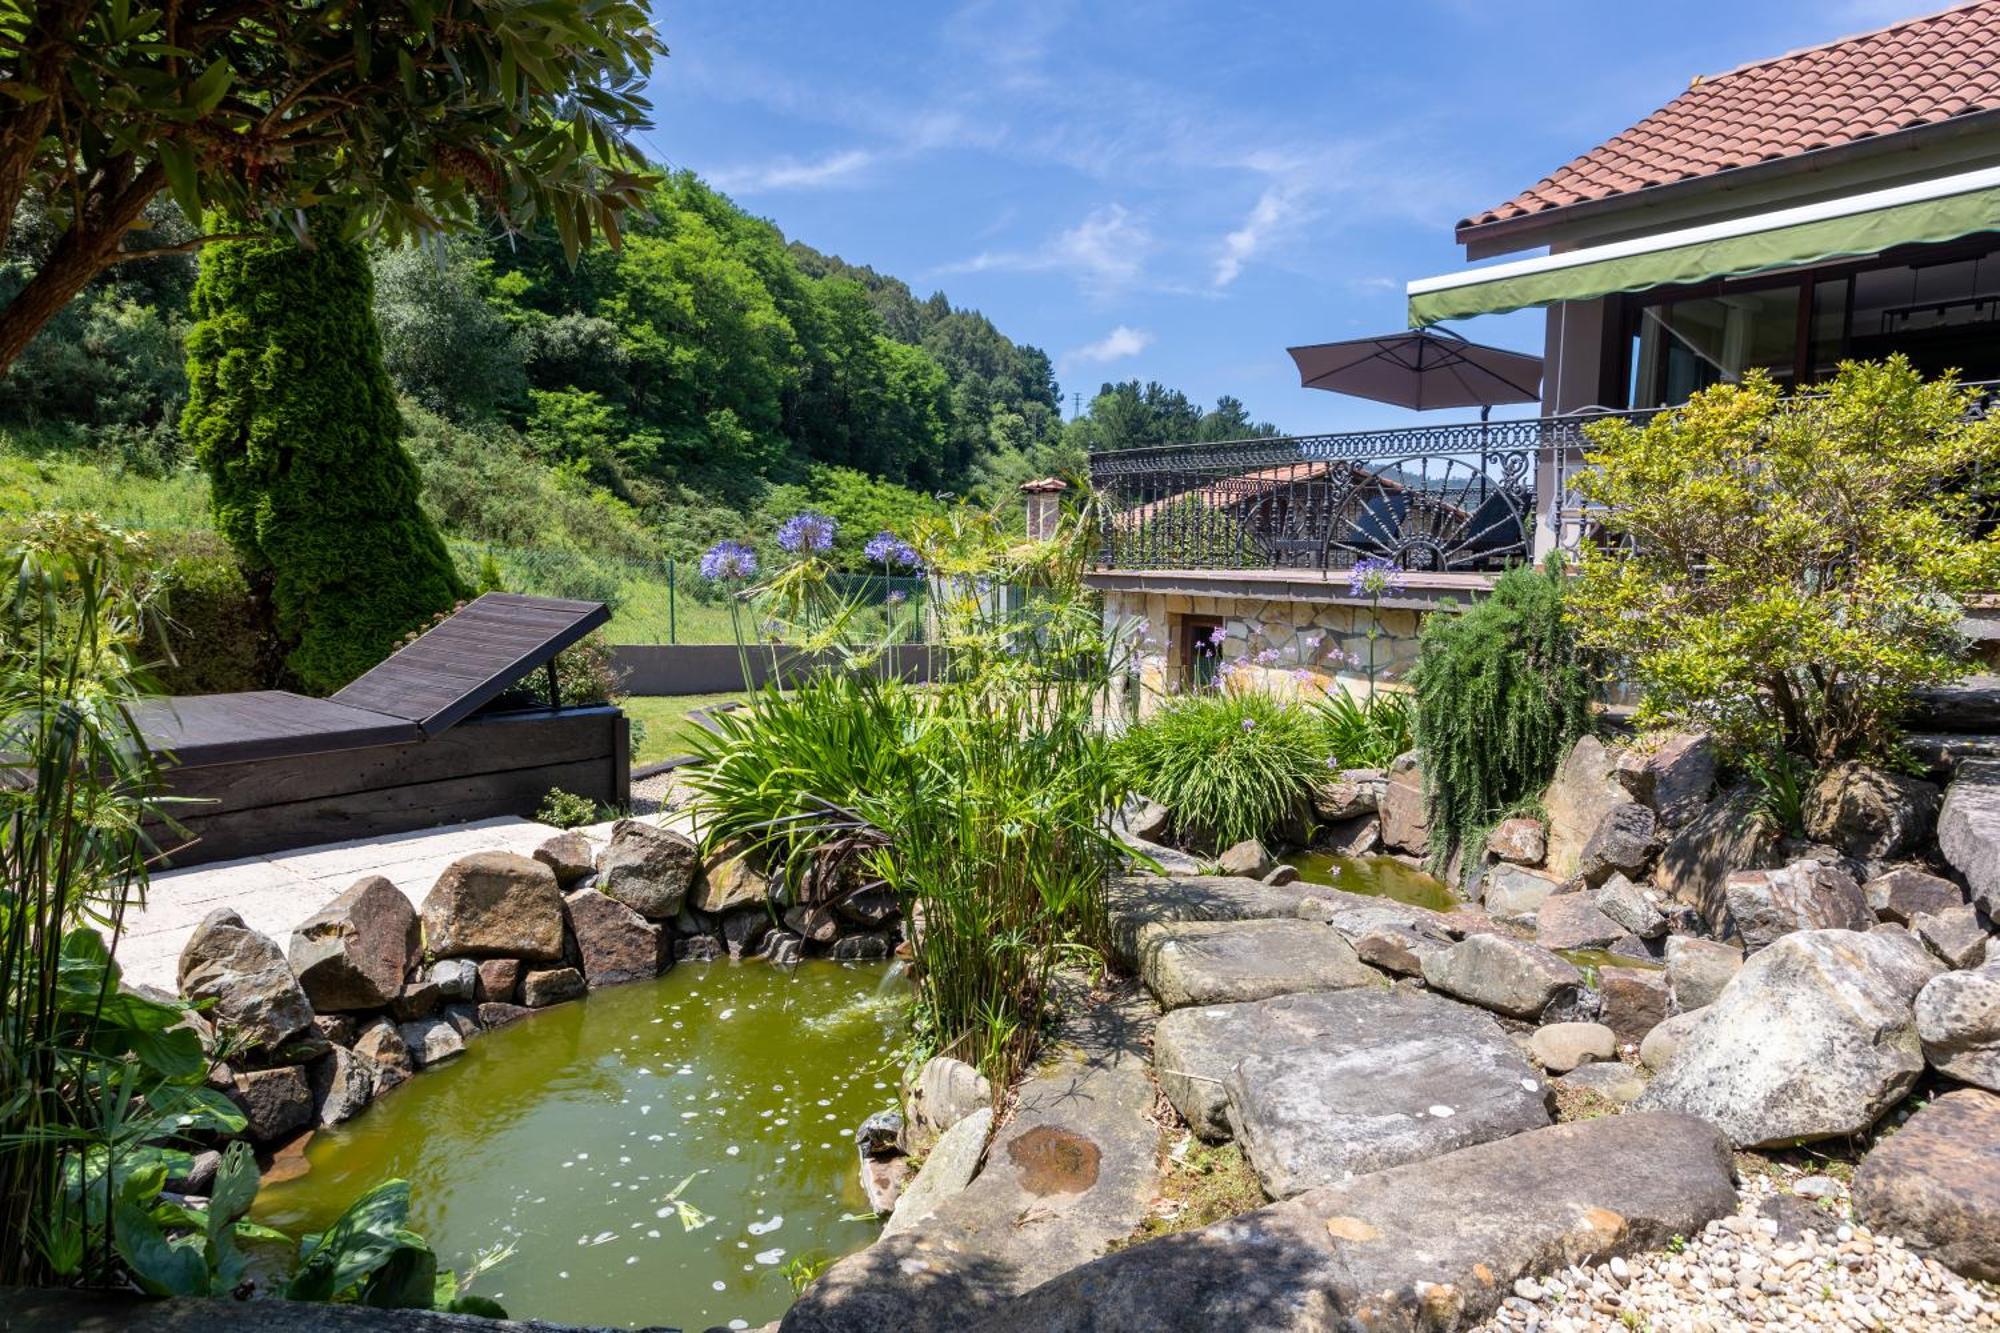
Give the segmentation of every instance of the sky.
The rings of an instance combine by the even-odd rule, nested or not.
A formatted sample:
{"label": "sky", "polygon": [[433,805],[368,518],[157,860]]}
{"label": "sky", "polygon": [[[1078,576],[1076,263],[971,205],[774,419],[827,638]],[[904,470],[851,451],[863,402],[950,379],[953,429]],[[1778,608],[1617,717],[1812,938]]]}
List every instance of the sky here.
{"label": "sky", "polygon": [[[1395,0],[1390,2],[1073,4],[1058,0],[909,4],[655,0],[655,22],[670,52],[651,82],[657,125],[640,140],[659,161],[695,171],[796,240],[904,279],[921,298],[938,289],[1053,357],[1065,397],[1119,379],[1159,380],[1206,404],[1226,392],[1292,434],[1407,423],[1420,418],[1395,408],[1301,388],[1285,347],[1389,332],[1405,326],[1403,283],[1464,266],[1455,221],[1498,203],[1670,100],[1693,78],[1942,7],[1919,0],[1684,0],[1646,7],[1611,0]],[[1479,340],[1540,352],[1541,313],[1530,311],[1463,322],[1457,330]]]}

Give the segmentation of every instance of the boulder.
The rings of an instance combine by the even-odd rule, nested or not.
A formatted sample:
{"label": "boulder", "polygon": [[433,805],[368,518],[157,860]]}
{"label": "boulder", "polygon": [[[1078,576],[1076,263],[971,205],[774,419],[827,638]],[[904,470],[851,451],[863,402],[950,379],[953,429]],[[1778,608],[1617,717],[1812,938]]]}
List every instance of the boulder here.
{"label": "boulder", "polygon": [[1617,1038],[1610,1028],[1596,1023],[1571,1022],[1550,1024],[1536,1029],[1529,1041],[1530,1056],[1544,1069],[1554,1073],[1565,1073],[1591,1061],[1612,1060],[1616,1058]]}
{"label": "boulder", "polygon": [[1639,1054],[1642,1063],[1650,1070],[1657,1072],[1665,1067],[1676,1055],[1688,1036],[1707,1014],[1706,1007],[1670,1016],[1651,1030],[1640,1043]]}
{"label": "boulder", "polygon": [[1412,752],[1397,758],[1392,765],[1380,801],[1379,812],[1381,841],[1387,848],[1422,857],[1429,851],[1429,828],[1418,757]]}
{"label": "boulder", "polygon": [[586,983],[590,989],[652,978],[660,974],[662,955],[662,927],[601,892],[587,888],[570,893],[562,899],[565,918],[573,936]]}
{"label": "boulder", "polygon": [[1563,1092],[1582,1092],[1622,1106],[1636,1102],[1648,1085],[1644,1073],[1634,1066],[1615,1060],[1610,1060],[1582,1065],[1554,1080],[1559,1106]]}
{"label": "boulder", "polygon": [[1546,869],[1559,879],[1566,879],[1580,871],[1584,849],[1614,809],[1637,804],[1615,777],[1616,755],[1595,736],[1582,736],[1565,757],[1547,791],[1543,802],[1548,818]]}
{"label": "boulder", "polygon": [[1968,1089],[1947,1093],[1916,1112],[1895,1134],[1879,1140],[1855,1174],[1851,1193],[1857,1217],[1876,1231],[1895,1235],[1913,1250],[1967,1276],[1989,1282],[2000,1280],[2000,1098],[1984,1091]]}
{"label": "boulder", "polygon": [[1297,882],[1300,876],[1296,867],[1289,864],[1279,863],[1261,877],[1261,882],[1269,885],[1280,886]]}
{"label": "boulder", "polygon": [[473,1000],[476,996],[481,965],[470,959],[443,959],[433,965],[428,979],[435,985],[439,999],[443,1002],[459,1002]]}
{"label": "boulder", "polygon": [[205,1018],[219,1030],[233,1034],[246,1046],[273,1052],[311,1028],[314,1013],[307,996],[275,941],[249,928],[233,909],[217,908],[202,920],[185,944],[178,960],[178,984],[181,995],[190,1000],[213,1000]]}
{"label": "boulder", "polygon": [[1665,1246],[1674,1237],[1690,1237],[1737,1208],[1728,1147],[1711,1128],[1687,1116],[1627,1114],[1550,1127],[1367,1175],[1213,1224],[1125,1248],[1058,1276],[987,1316],[961,1325],[970,1333],[1305,1333],[1323,1330],[1413,1331],[1470,1328],[1499,1307],[1518,1279]]}
{"label": "boulder", "polygon": [[913,1153],[922,1153],[938,1136],[978,1110],[992,1108],[993,1098],[991,1082],[972,1065],[950,1056],[934,1056],[923,1064],[904,1090],[905,1148]]}
{"label": "boulder", "polygon": [[408,1048],[397,1025],[384,1018],[376,1018],[362,1029],[354,1042],[353,1051],[369,1073],[377,1096],[401,1084],[413,1074],[415,1066]]}
{"label": "boulder", "polygon": [[431,954],[439,958],[505,956],[548,962],[563,956],[563,921],[561,896],[554,873],[538,861],[512,853],[488,851],[467,855],[448,866],[426,897],[421,910],[425,942]]}
{"label": "boulder", "polygon": [[1992,1091],[2000,1091],[2000,967],[1988,966],[1974,970],[1945,972],[1928,982],[1917,997],[1914,1014],[1925,1056],[1933,1067],[1952,1078]]}
{"label": "boulder", "polygon": [[1870,909],[1880,921],[1909,925],[1916,916],[1959,906],[1965,902],[1964,892],[1950,881],[1912,867],[1904,866],[1893,868],[1869,880],[1862,888]]}
{"label": "boulder", "polygon": [[412,1021],[433,1015],[443,1001],[438,983],[427,976],[406,983],[393,999],[388,1007],[389,1015],[398,1022]]}
{"label": "boulder", "polygon": [[779,966],[792,966],[802,961],[804,956],[803,940],[798,936],[788,931],[769,931],[765,937],[761,948],[757,956],[769,963]]}
{"label": "boulder", "polygon": [[399,1032],[416,1068],[421,1070],[463,1054],[465,1050],[464,1039],[456,1028],[441,1016],[400,1024]]}
{"label": "boulder", "polygon": [[1595,893],[1593,901],[1599,911],[1630,933],[1643,939],[1657,939],[1667,932],[1667,919],[1650,900],[1642,887],[1621,873],[1613,873]]}
{"label": "boulder", "polygon": [[1536,943],[1550,950],[1596,949],[1605,947],[1626,934],[1625,928],[1598,909],[1591,894],[1578,892],[1552,895],[1543,901],[1537,911],[1535,921]]}
{"label": "boulder", "polygon": [[1650,808],[1636,803],[1615,804],[1606,812],[1578,855],[1575,873],[1581,875],[1587,884],[1594,887],[1603,883],[1612,875],[1642,876],[1650,865],[1658,848],[1658,819]]}
{"label": "boulder", "polygon": [[1582,985],[1582,973],[1573,965],[1544,948],[1504,936],[1483,934],[1470,936],[1445,951],[1425,960],[1424,977],[1429,987],[1517,1019],[1535,1018],[1563,993]]}
{"label": "boulder", "polygon": [[681,834],[641,820],[627,819],[615,823],[610,842],[598,859],[599,889],[651,920],[671,920],[687,900],[701,863],[696,844]]}
{"label": "boulder", "polygon": [[1806,835],[1814,841],[1832,846],[1846,855],[1865,861],[1890,860],[1916,852],[1928,842],[1935,827],[1939,801],[1938,787],[1919,778],[1892,773],[1850,760],[1826,771],[1808,792],[1803,810]]}
{"label": "boulder", "polygon": [[1688,936],[1675,935],[1668,938],[1665,949],[1667,982],[1673,1011],[1683,1013],[1709,1006],[1743,966],[1744,952],[1735,946]]}
{"label": "boulder", "polygon": [[1972,900],[1990,916],[2000,915],[2000,760],[1970,760],[1961,764],[1945,793],[1937,821],[1937,846],[1947,862],[1964,877]]}
{"label": "boulder", "polygon": [[1830,929],[1866,932],[1876,921],[1858,885],[1846,871],[1816,860],[1800,859],[1778,869],[1738,871],[1725,879],[1724,894],[1731,918],[1748,951],[1754,953],[1780,937],[1796,931]]}
{"label": "boulder", "polygon": [[1358,857],[1376,854],[1381,848],[1381,822],[1378,816],[1362,816],[1329,826],[1321,830],[1316,841],[1316,845],[1336,855]]}
{"label": "boulder", "polygon": [[528,1016],[534,1011],[520,1005],[503,1002],[482,1002],[475,1007],[475,1019],[481,1029],[490,1029],[503,1026]]}
{"label": "boulder", "polygon": [[1695,1114],[1717,1125],[1739,1147],[1778,1146],[1862,1133],[1908,1091],[1925,1066],[1913,1010],[1915,997],[1940,968],[1913,939],[1901,934],[1816,930],[1787,934],[1747,961],[1642,1100],[1642,1107]]}
{"label": "boulder", "polygon": [[370,1062],[348,1050],[337,1045],[307,1067],[310,1097],[315,1122],[323,1129],[341,1123],[362,1111],[375,1095],[375,1081]]}
{"label": "boulder", "polygon": [[891,937],[885,933],[864,933],[847,934],[835,942],[828,956],[835,962],[885,961],[894,954],[894,943]]}
{"label": "boulder", "polygon": [[755,955],[767,937],[773,933],[773,926],[767,907],[748,907],[721,917],[719,924],[722,941],[727,954],[732,960]]}
{"label": "boulder", "polygon": [[797,904],[786,909],[783,915],[784,925],[811,943],[828,944],[840,936],[842,925],[840,916],[830,908],[820,905]]}
{"label": "boulder", "polygon": [[1930,951],[1952,968],[1965,968],[1980,965],[1987,956],[1988,936],[1979,921],[1977,911],[1970,903],[1960,903],[1934,912],[1919,914],[1911,922],[1911,930]]}
{"label": "boulder", "polygon": [[672,942],[672,955],[675,962],[691,961],[700,962],[711,962],[728,957],[727,946],[719,934],[699,934],[675,937]]}
{"label": "boulder", "polygon": [[1163,1009],[1254,1000],[1285,993],[1384,985],[1382,976],[1361,963],[1351,945],[1330,926],[1297,919],[1174,923],[1150,925],[1141,932],[1139,943],[1140,973]]}
{"label": "boulder", "polygon": [[1761,792],[1751,785],[1737,787],[1714,801],[1675,834],[1662,851],[1652,881],[1672,899],[1695,909],[1712,929],[1721,929],[1727,923],[1727,906],[1723,891],[1725,880],[1732,871],[1767,868],[1782,864],[1778,854],[1782,831],[1763,807]]}
{"label": "boulder", "polygon": [[1714,786],[1717,755],[1711,736],[1697,732],[1654,737],[1620,756],[1616,776],[1632,797],[1653,810],[1665,828],[1678,828],[1699,815]]}
{"label": "boulder", "polygon": [[316,1014],[313,1023],[314,1030],[331,1045],[351,1047],[361,1028],[360,1020],[355,1015],[341,1014]]}
{"label": "boulder", "polygon": [[837,899],[833,905],[836,912],[842,919],[868,929],[876,929],[888,925],[899,916],[899,908],[894,891],[885,886],[871,886],[849,893]]}
{"label": "boulder", "polygon": [[566,889],[594,872],[594,855],[592,845],[584,835],[573,830],[556,834],[539,845],[532,854],[534,859],[549,867],[559,886]]}
{"label": "boulder", "polygon": [[1136,794],[1129,798],[1113,821],[1115,830],[1145,841],[1157,841],[1169,832],[1171,825],[1171,812],[1161,803]]}
{"label": "boulder", "polygon": [[1398,976],[1421,977],[1425,957],[1451,947],[1450,937],[1401,923],[1385,922],[1345,936],[1362,963]]}
{"label": "boulder", "polygon": [[1335,824],[1373,814],[1379,810],[1381,784],[1364,776],[1353,778],[1343,774],[1335,778],[1315,784],[1310,795],[1314,816],[1323,824]]}
{"label": "boulder", "polygon": [[256,1142],[269,1143],[306,1127],[313,1122],[314,1106],[310,1084],[304,1069],[297,1065],[241,1072],[231,1077],[226,1094],[243,1113],[246,1119],[245,1135]]}
{"label": "boulder", "polygon": [[1628,967],[1609,966],[1598,969],[1599,1020],[1613,1031],[1621,1043],[1639,1043],[1655,1027],[1667,1018],[1670,1006],[1669,988],[1664,971],[1656,967]]}
{"label": "boulder", "polygon": [[577,968],[561,967],[550,969],[528,971],[523,975],[520,986],[520,1000],[523,1008],[540,1008],[582,997],[586,990],[585,978]]}
{"label": "boulder", "polygon": [[1226,1122],[1266,1192],[1277,1198],[1548,1124],[1547,1089],[1493,1017],[1422,993],[1369,990],[1302,996],[1219,1009],[1263,1010],[1208,1025],[1204,1037],[1230,1040],[1225,1050],[1205,1050],[1179,1077],[1188,1079],[1220,1071]]}
{"label": "boulder", "polygon": [[753,907],[761,909],[772,899],[772,880],[739,843],[731,842],[716,850],[705,862],[700,880],[694,889],[691,901],[698,910],[720,915],[733,910]]}
{"label": "boulder", "polygon": [[1304,902],[1339,892],[1314,885],[1269,886],[1245,877],[1128,875],[1114,877],[1105,888],[1105,906],[1113,955],[1126,970],[1137,971],[1139,935],[1146,925],[1171,922],[1293,918]]}
{"label": "boulder", "polygon": [[964,1191],[976,1174],[992,1129],[993,1113],[991,1106],[983,1105],[946,1128],[933,1142],[917,1175],[902,1192],[880,1234],[885,1237],[905,1231],[934,1216],[940,1204]]}
{"label": "boulder", "polygon": [[1488,834],[1486,845],[1487,852],[1501,862],[1522,866],[1540,865],[1546,854],[1546,836],[1541,822],[1535,818],[1516,817],[1500,821]]}
{"label": "boulder", "polygon": [[455,1003],[444,1006],[439,1016],[454,1029],[462,1039],[469,1040],[476,1036],[483,1026],[478,1019],[478,1006],[468,1003]]}
{"label": "boulder", "polygon": [[1502,862],[1489,868],[1484,879],[1483,900],[1486,911],[1495,920],[1524,925],[1534,924],[1541,905],[1560,888],[1560,882],[1545,873]]}
{"label": "boulder", "polygon": [[1259,878],[1271,868],[1271,859],[1262,842],[1256,839],[1249,839],[1235,844],[1224,850],[1217,858],[1217,869],[1220,874]]}
{"label": "boulder", "polygon": [[366,876],[298,925],[291,934],[288,962],[314,1009],[321,1012],[370,1010],[384,1007],[399,990],[421,947],[416,910],[390,880],[380,876]]}

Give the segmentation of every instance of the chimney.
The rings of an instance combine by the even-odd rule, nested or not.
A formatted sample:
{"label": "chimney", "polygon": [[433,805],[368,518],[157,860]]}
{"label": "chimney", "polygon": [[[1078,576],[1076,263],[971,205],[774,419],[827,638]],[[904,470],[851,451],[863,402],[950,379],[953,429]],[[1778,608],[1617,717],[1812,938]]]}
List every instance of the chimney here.
{"label": "chimney", "polygon": [[1026,535],[1031,540],[1047,540],[1055,535],[1059,523],[1061,496],[1068,488],[1068,484],[1058,478],[1048,477],[1023,483],[1019,488],[1024,497],[1026,514]]}

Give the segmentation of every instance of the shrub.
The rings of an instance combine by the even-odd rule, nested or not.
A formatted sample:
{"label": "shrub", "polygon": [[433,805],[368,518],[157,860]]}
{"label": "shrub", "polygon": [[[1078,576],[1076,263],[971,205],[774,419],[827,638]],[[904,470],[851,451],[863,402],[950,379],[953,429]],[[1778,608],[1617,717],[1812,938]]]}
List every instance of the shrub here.
{"label": "shrub", "polygon": [[462,593],[444,543],[419,505],[417,471],[398,441],[401,425],[370,306],[370,272],[360,247],[327,234],[308,250],[285,237],[223,242],[205,250],[192,301],[196,323],[188,336],[189,399],[182,427],[211,480],[216,525],[233,546],[260,596],[268,595],[287,668],[306,688],[328,693],[382,660],[404,632]]}
{"label": "shrub", "polygon": [[1442,869],[1460,846],[1476,844],[1491,821],[1547,784],[1568,748],[1588,729],[1592,683],[1580,657],[1574,628],[1564,615],[1565,579],[1559,570],[1539,571],[1518,567],[1503,573],[1488,596],[1459,614],[1441,612],[1426,619],[1410,680],[1416,696],[1415,740],[1421,752],[1433,868]]}
{"label": "shrub", "polygon": [[186,533],[155,541],[154,558],[162,573],[166,600],[164,626],[167,653],[153,673],[164,693],[177,695],[259,690],[269,682],[268,642],[264,635],[258,604],[227,544],[213,533]]}
{"label": "shrub", "polygon": [[1831,384],[1809,396],[1786,397],[1762,374],[1704,391],[1642,427],[1611,420],[1588,428],[1595,449],[1577,487],[1603,510],[1604,528],[1633,548],[1620,554],[1586,547],[1571,600],[1586,642],[1613,654],[1641,692],[1640,722],[1703,726],[1736,752],[1781,747],[1822,765],[1890,750],[1896,721],[1915,687],[1956,678],[1963,670],[1959,598],[1992,585],[2000,566],[2000,545],[1979,534],[1984,512],[1974,481],[2000,461],[2000,421],[1967,419],[1974,397],[1948,379],[1927,383],[1899,356],[1883,364],[1844,363]]}
{"label": "shrub", "polygon": [[1115,746],[1115,761],[1125,783],[1169,808],[1180,836],[1193,844],[1218,849],[1249,838],[1263,838],[1308,796],[1313,783],[1329,773],[1327,742],[1314,714],[1306,707],[1257,690],[1217,691],[1171,698],[1155,715],[1131,728]]}
{"label": "shrub", "polygon": [[1339,768],[1387,768],[1391,762],[1414,746],[1415,707],[1410,694],[1382,690],[1362,698],[1337,687],[1310,702],[1321,727],[1330,764]]}
{"label": "shrub", "polygon": [[537,822],[564,829],[576,828],[596,822],[599,816],[597,803],[587,797],[558,788],[550,788],[534,816]]}

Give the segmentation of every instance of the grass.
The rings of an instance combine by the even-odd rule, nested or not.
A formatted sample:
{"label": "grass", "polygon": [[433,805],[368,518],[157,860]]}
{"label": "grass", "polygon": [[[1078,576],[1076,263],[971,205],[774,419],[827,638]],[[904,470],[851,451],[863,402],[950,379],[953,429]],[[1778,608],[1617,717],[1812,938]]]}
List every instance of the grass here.
{"label": "grass", "polygon": [[184,470],[161,479],[36,450],[32,441],[12,431],[0,430],[0,513],[52,509],[68,513],[95,512],[106,521],[120,527],[163,530],[211,528],[207,477],[196,470]]}
{"label": "grass", "polygon": [[730,702],[741,703],[750,697],[744,692],[732,692],[678,696],[635,696],[620,700],[620,707],[636,722],[643,724],[644,734],[635,745],[631,762],[636,766],[690,752],[686,737],[689,730],[699,726],[687,717],[692,710]]}
{"label": "grass", "polygon": [[1189,1136],[1169,1155],[1159,1194],[1148,1217],[1140,1225],[1132,1244],[1179,1232],[1197,1229],[1266,1205],[1268,1200],[1239,1146],[1232,1142],[1211,1146]]}

